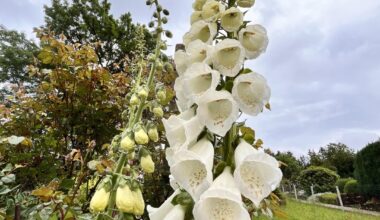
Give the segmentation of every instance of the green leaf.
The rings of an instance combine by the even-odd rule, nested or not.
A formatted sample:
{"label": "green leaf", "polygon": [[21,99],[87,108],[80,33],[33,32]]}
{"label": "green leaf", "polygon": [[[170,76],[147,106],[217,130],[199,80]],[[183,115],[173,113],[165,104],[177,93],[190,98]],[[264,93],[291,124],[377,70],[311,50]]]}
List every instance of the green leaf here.
{"label": "green leaf", "polygon": [[241,74],[245,74],[253,72],[252,70],[248,68],[245,68],[241,70],[240,73]]}
{"label": "green leaf", "polygon": [[75,185],[75,181],[72,179],[64,179],[61,181],[60,188],[61,189],[66,190],[70,190]]}
{"label": "green leaf", "polygon": [[1,178],[1,181],[6,184],[12,183],[15,182],[16,178],[17,177],[13,174],[9,174]]}

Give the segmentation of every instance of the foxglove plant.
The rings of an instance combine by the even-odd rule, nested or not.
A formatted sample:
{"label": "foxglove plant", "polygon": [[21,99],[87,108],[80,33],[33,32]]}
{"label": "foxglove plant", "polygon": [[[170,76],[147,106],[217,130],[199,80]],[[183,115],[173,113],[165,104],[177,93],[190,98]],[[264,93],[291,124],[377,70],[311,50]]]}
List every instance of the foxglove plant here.
{"label": "foxglove plant", "polygon": [[[173,183],[180,188],[157,210],[166,210],[159,212],[161,217],[153,219],[170,219],[175,215],[177,220],[192,218],[196,220],[243,219],[251,219],[257,211],[268,213],[268,202],[262,203],[278,186],[282,178],[279,162],[260,148],[263,142],[259,139],[255,141],[253,129],[246,127],[244,122],[236,122],[242,113],[252,116],[256,116],[266,108],[270,109],[269,101],[271,93],[264,76],[244,67],[244,61],[256,58],[265,51],[268,44],[267,34],[265,28],[258,24],[252,25],[244,21],[245,9],[254,6],[255,0],[196,0],[193,5],[194,11],[190,17],[191,28],[183,37],[184,47],[179,45],[174,57],[175,63],[179,76],[176,80],[174,88],[176,92],[177,104],[181,112],[178,116],[172,116],[168,119],[162,119],[170,147],[166,151],[166,158],[169,164]],[[151,217],[159,215],[152,212]],[[169,211],[174,214],[168,215]]]}

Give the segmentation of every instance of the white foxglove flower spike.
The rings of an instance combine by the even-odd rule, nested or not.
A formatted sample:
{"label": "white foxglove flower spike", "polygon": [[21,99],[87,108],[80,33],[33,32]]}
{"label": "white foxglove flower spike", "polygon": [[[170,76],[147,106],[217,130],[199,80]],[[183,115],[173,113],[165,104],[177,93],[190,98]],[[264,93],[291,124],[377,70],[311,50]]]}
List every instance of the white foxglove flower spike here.
{"label": "white foxglove flower spike", "polygon": [[235,160],[236,168],[234,172],[234,178],[242,194],[249,199],[254,203],[256,207],[259,207],[261,201],[268,196],[271,192],[277,188],[282,178],[282,173],[277,160],[273,157],[261,150],[257,150],[252,146],[243,140],[242,139],[235,151]]}
{"label": "white foxglove flower spike", "polygon": [[190,24],[192,24],[203,19],[202,16],[202,12],[200,11],[194,11],[191,15]]}
{"label": "white foxglove flower spike", "polygon": [[184,112],[179,115],[172,115],[167,119],[163,119],[162,121],[165,128],[166,136],[169,143],[171,149],[175,152],[183,148],[187,148],[189,144],[194,143],[199,135],[203,130],[203,126],[200,122],[198,118],[195,114],[193,109],[190,109]]}
{"label": "white foxglove flower spike", "polygon": [[186,94],[184,90],[184,76],[180,76],[176,78],[174,85],[174,89],[176,94],[176,99],[177,97],[176,103],[180,112],[188,111],[187,110],[191,107],[189,98]]}
{"label": "white foxglove flower spike", "polygon": [[184,82],[185,92],[191,101],[190,105],[195,104],[193,103],[198,103],[199,98],[204,94],[209,91],[214,91],[218,85],[220,81],[220,75],[218,71],[214,70],[208,65],[204,63],[194,63],[189,67],[185,73],[185,78]]}
{"label": "white foxglove flower spike", "polygon": [[174,60],[177,72],[178,72],[179,76],[183,75],[187,68],[188,56],[186,52],[182,50],[177,50],[174,55]]}
{"label": "white foxglove flower spike", "polygon": [[211,64],[212,62],[213,46],[207,44],[198,39],[189,43],[187,49],[187,53],[189,54],[187,62],[189,67],[192,63],[199,62],[204,62],[208,64]]}
{"label": "white foxglove flower spike", "polygon": [[214,68],[218,70],[221,74],[227,76],[232,77],[236,76],[239,72],[244,61],[245,55],[245,51],[239,41],[232,39],[225,39],[218,43],[215,47],[213,56],[213,60]]}
{"label": "white foxglove flower spike", "polygon": [[195,0],[195,1],[192,6],[195,11],[201,11],[203,7],[203,6],[206,2],[208,0]]}
{"label": "white foxglove flower spike", "polygon": [[211,132],[220,136],[224,136],[238,117],[239,111],[237,104],[230,93],[226,91],[211,91],[206,93],[199,98],[198,105],[197,114],[199,119],[201,123],[207,127]]}
{"label": "white foxglove flower spike", "polygon": [[258,58],[257,57],[264,52],[265,52],[269,42],[266,30],[263,26],[257,24],[255,25],[249,25],[245,28],[241,29],[239,32],[239,40],[245,49],[246,57],[250,59]]}
{"label": "white foxglove flower spike", "polygon": [[233,7],[231,7],[222,14],[221,19],[221,25],[224,30],[228,32],[234,32],[238,30],[243,23],[243,21],[244,17],[242,12],[237,8]]}
{"label": "white foxglove flower spike", "polygon": [[222,219],[231,220],[250,220],[249,214],[245,208],[239,191],[236,185],[232,176],[230,167],[226,167],[223,172],[214,181],[209,189],[203,193],[199,201],[196,202],[193,211],[194,218],[197,220],[218,220]]}
{"label": "white foxglove flower spike", "polygon": [[217,33],[217,27],[216,23],[209,23],[203,20],[201,20],[192,24],[190,31],[185,34],[183,38],[183,41],[186,47],[191,42],[198,39],[207,44],[211,44],[213,40],[213,39]]}
{"label": "white foxglove flower spike", "polygon": [[202,10],[202,17],[204,20],[213,22],[216,21],[225,10],[225,7],[221,2],[213,0],[209,0],[203,5]]}
{"label": "white foxglove flower spike", "polygon": [[179,186],[186,190],[192,197],[194,201],[197,201],[203,192],[208,189],[211,184],[213,179],[212,168],[213,168],[214,150],[213,146],[211,142],[205,138],[203,138],[187,150],[183,150],[178,152],[174,155],[174,164],[172,164],[170,169],[171,173],[177,182]]}
{"label": "white foxglove flower spike", "polygon": [[263,109],[265,105],[269,103],[271,92],[270,88],[267,84],[265,78],[261,75],[252,71],[251,73],[239,75],[234,81],[234,85],[232,89],[232,95],[237,103],[238,103],[239,107],[243,112],[252,116],[255,116],[260,113]]}
{"label": "white foxglove flower spike", "polygon": [[167,199],[165,201],[159,208],[155,208],[148,205],[147,208],[147,210],[149,214],[149,219],[152,220],[163,220],[167,218],[164,218],[168,215],[175,206],[171,203],[175,196],[179,194],[181,192],[178,188],[177,190],[175,190],[171,196]]}

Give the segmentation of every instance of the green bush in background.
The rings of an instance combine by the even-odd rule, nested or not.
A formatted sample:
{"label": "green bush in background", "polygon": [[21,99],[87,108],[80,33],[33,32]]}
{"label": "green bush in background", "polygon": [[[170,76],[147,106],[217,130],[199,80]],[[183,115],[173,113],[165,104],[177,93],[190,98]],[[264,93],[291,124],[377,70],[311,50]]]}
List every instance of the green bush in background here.
{"label": "green bush in background", "polygon": [[337,194],[333,193],[328,193],[324,194],[319,197],[319,201],[322,203],[335,205],[339,204],[337,202]]}
{"label": "green bush in background", "polygon": [[360,192],[359,189],[359,185],[357,180],[353,179],[351,180],[350,180],[345,184],[344,189],[344,193],[351,194],[358,194]]}
{"label": "green bush in background", "polygon": [[310,167],[306,169],[301,172],[298,180],[302,188],[303,188],[310,196],[311,192],[310,186],[313,185],[314,187],[314,193],[325,192],[333,192],[335,189],[335,184],[339,177],[337,173],[329,169],[323,167],[311,166]]}
{"label": "green bush in background", "polygon": [[354,174],[356,179],[358,180],[360,192],[366,196],[375,197],[380,195],[380,140],[378,141],[367,145],[367,146],[357,153],[357,155],[354,166],[355,168]]}
{"label": "green bush in background", "polygon": [[351,178],[341,178],[337,180],[336,185],[339,188],[340,192],[344,192],[344,188],[347,182],[351,180],[355,180],[354,179],[350,177]]}

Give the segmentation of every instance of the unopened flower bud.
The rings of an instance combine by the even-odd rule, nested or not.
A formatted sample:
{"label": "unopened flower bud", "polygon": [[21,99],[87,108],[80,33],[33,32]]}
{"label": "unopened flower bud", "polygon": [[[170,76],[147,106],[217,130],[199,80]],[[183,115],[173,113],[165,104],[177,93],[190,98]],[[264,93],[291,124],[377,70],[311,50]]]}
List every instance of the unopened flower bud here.
{"label": "unopened flower bud", "polygon": [[165,31],[165,33],[166,37],[171,38],[173,37],[173,34],[169,31]]}
{"label": "unopened flower bud", "polygon": [[130,151],[128,154],[128,158],[129,160],[133,160],[135,157],[135,152],[134,151]]}
{"label": "unopened flower bud", "polygon": [[162,6],[161,5],[157,5],[157,11],[160,12],[162,11]]}
{"label": "unopened flower bud", "polygon": [[153,142],[157,142],[159,139],[159,137],[158,132],[156,127],[154,126],[155,127],[150,127],[148,130],[148,135],[151,141],[152,140]]}
{"label": "unopened flower bud", "polygon": [[156,95],[157,99],[161,102],[165,101],[166,99],[166,93],[164,89],[160,90],[156,93]]}
{"label": "unopened flower bud", "polygon": [[173,65],[170,63],[166,62],[164,66],[165,70],[170,73],[174,71]]}
{"label": "unopened flower bud", "polygon": [[152,21],[151,22],[150,21],[148,25],[150,28],[154,27],[154,22]]}
{"label": "unopened flower bud", "polygon": [[134,136],[136,143],[140,144],[141,145],[147,144],[149,142],[149,138],[147,134],[146,133],[143,128],[139,128],[138,130],[134,132]]}
{"label": "unopened flower bud", "polygon": [[94,212],[103,212],[107,206],[108,204],[110,193],[105,190],[105,188],[101,188],[95,192],[90,202],[90,209]]}
{"label": "unopened flower bud", "polygon": [[160,27],[160,26],[156,28],[157,33],[162,33],[163,30],[162,27]]}
{"label": "unopened flower bud", "polygon": [[163,68],[162,62],[158,61],[156,63],[156,69],[159,71],[161,71]]}
{"label": "unopened flower bud", "polygon": [[126,213],[132,213],[134,212],[134,208],[135,202],[134,195],[131,190],[129,185],[127,184],[123,185],[125,186],[120,186],[117,188],[116,197],[116,205],[119,210]]}
{"label": "unopened flower bud", "polygon": [[153,15],[154,18],[158,18],[158,13],[156,12],[154,12]]}
{"label": "unopened flower bud", "polygon": [[141,102],[140,101],[137,95],[133,94],[130,99],[130,105],[135,106],[133,105],[137,105]]}
{"label": "unopened flower bud", "polygon": [[148,92],[146,88],[142,87],[138,90],[138,93],[137,93],[140,98],[147,98],[148,94]]}
{"label": "unopened flower bud", "polygon": [[133,191],[132,191],[134,199],[134,207],[133,214],[137,216],[140,216],[144,214],[145,204],[143,196],[141,190],[139,188]]}
{"label": "unopened flower bud", "polygon": [[129,151],[133,150],[135,145],[135,142],[131,136],[132,135],[126,135],[121,141],[120,143],[120,147],[122,150]]}
{"label": "unopened flower bud", "polygon": [[146,3],[146,5],[151,5],[152,3],[152,1],[151,0],[147,0]]}
{"label": "unopened flower bud", "polygon": [[162,23],[165,24],[168,22],[168,19],[165,17],[162,18]]}
{"label": "unopened flower bud", "polygon": [[163,111],[161,107],[159,106],[155,107],[154,106],[153,111],[154,115],[159,118],[163,117]]}
{"label": "unopened flower bud", "polygon": [[168,16],[170,14],[168,10],[166,9],[164,9],[163,12],[164,15]]}
{"label": "unopened flower bud", "polygon": [[153,173],[155,169],[155,165],[150,155],[148,154],[146,155],[141,157],[140,161],[140,165],[142,169],[145,173]]}

